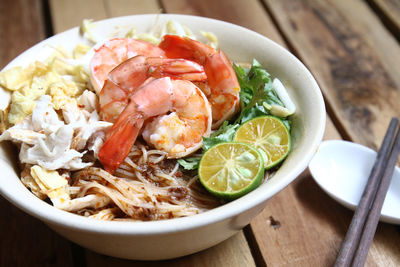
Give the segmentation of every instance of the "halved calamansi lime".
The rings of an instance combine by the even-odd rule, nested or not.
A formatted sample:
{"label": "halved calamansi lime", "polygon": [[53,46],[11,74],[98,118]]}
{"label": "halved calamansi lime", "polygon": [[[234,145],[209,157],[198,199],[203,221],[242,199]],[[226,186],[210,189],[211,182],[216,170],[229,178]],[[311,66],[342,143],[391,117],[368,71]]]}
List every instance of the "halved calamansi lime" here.
{"label": "halved calamansi lime", "polygon": [[250,144],[262,152],[265,161],[264,162],[265,169],[271,169],[283,161],[291,150],[291,139],[289,131],[281,119],[273,116],[262,116],[249,120],[239,127],[235,135],[234,140],[236,142],[241,142]]}
{"label": "halved calamansi lime", "polygon": [[259,186],[263,178],[264,174],[263,158],[260,152],[250,145],[243,143],[230,142],[228,143],[221,143],[214,146],[207,150],[201,159],[198,172],[200,181],[207,190],[214,195],[229,200],[235,199],[249,192]]}

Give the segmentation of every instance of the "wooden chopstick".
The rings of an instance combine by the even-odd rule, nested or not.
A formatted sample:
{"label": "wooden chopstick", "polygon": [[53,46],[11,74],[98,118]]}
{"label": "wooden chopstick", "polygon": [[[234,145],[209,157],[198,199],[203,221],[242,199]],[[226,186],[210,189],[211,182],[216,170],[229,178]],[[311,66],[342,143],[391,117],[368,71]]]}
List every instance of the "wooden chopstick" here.
{"label": "wooden chopstick", "polygon": [[367,256],[370,245],[374,237],[381,213],[381,211],[385,198],[387,192],[392,178],[397,161],[400,150],[400,129],[397,133],[392,149],[391,154],[387,157],[388,162],[381,182],[377,191],[374,202],[367,217],[367,221],[364,227],[363,234],[360,240],[359,245],[355,254],[353,258],[353,266],[364,266],[365,261]]}
{"label": "wooden chopstick", "polygon": [[335,266],[339,267],[346,266],[363,266],[367,256],[369,248],[375,234],[379,220],[383,204],[397,160],[400,149],[400,130],[396,132],[399,122],[398,118],[392,118],[391,122],[385,135],[381,148],[378,152],[377,157],[360,201],[356,210],[336,261]]}

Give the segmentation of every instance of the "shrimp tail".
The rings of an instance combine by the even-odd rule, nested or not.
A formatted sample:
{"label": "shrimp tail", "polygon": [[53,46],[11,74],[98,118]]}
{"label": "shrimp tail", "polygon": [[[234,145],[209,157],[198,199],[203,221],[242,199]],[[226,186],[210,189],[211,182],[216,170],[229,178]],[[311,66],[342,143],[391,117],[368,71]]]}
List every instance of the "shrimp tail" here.
{"label": "shrimp tail", "polygon": [[196,62],[198,62],[199,54],[196,54],[196,50],[194,48],[195,41],[192,42],[192,40],[188,38],[182,37],[175,35],[165,35],[162,41],[159,45],[160,48],[164,50],[165,53],[168,58],[182,58],[192,60]]}
{"label": "shrimp tail", "polygon": [[116,84],[121,87],[132,92],[139,88],[147,78],[147,73],[150,65],[146,61],[146,57],[142,56],[135,56],[124,61],[118,65],[113,69],[112,69],[108,75],[108,79],[109,79]]}
{"label": "shrimp tail", "polygon": [[140,130],[143,126],[144,120],[138,113],[132,111],[136,110],[136,105],[134,102],[130,102],[118,118],[117,120],[109,131],[106,136],[106,140],[101,148],[99,152],[99,159],[106,171],[110,173],[114,173],[119,166],[124,160],[129,153],[131,148],[136,140]]}
{"label": "shrimp tail", "polygon": [[146,119],[168,112],[171,108],[172,102],[171,98],[173,86],[169,77],[167,77],[145,82],[130,98],[128,104],[119,116],[107,134],[105,141],[99,152],[99,159],[106,171],[113,174],[129,153],[138,136],[141,129]]}

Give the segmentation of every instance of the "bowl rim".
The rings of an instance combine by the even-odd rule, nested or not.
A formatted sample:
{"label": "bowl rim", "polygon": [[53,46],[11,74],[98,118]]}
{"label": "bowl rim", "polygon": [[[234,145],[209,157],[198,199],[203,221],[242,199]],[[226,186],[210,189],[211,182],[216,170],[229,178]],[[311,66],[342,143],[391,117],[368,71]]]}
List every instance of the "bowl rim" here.
{"label": "bowl rim", "polygon": [[[288,57],[298,64],[311,83],[310,86],[314,90],[319,101],[316,101],[317,109],[321,111],[317,118],[319,126],[315,131],[309,152],[305,154],[301,161],[284,177],[280,178],[267,194],[260,187],[238,199],[202,213],[186,217],[155,221],[137,221],[133,222],[115,221],[104,221],[91,219],[58,209],[34,196],[29,190],[25,188],[27,192],[32,195],[32,201],[25,201],[19,196],[14,196],[7,187],[0,186],[0,194],[13,204],[27,213],[51,225],[56,225],[63,228],[71,228],[77,231],[117,235],[156,235],[169,233],[180,232],[213,224],[229,219],[266,202],[271,197],[283,189],[296,178],[306,169],[318,146],[322,139],[324,132],[326,119],[325,110],[325,106],[320,88],[311,73],[302,62],[285,48],[265,36],[244,27],[220,20],[199,16],[175,14],[143,14],[139,15],[123,16],[96,21],[97,22],[105,23],[127,18],[138,17],[142,17],[147,19],[158,17],[191,19],[203,22],[205,21],[220,24],[238,31],[245,31],[254,36],[261,37]],[[72,31],[77,31],[78,27],[74,27],[44,40],[26,50],[4,67],[3,70],[34,47],[39,46],[57,36]]]}

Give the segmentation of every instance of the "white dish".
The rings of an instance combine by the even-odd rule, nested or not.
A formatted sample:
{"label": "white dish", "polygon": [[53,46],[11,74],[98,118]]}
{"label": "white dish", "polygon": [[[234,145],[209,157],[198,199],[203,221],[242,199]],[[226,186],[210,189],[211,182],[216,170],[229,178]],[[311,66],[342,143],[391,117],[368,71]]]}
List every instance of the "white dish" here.
{"label": "white dish", "polygon": [[[93,220],[57,209],[32,195],[20,182],[15,166],[15,150],[4,144],[0,144],[0,167],[2,171],[0,182],[0,193],[13,204],[35,217],[43,221],[57,232],[76,243],[100,253],[122,258],[146,260],[168,259],[193,253],[210,247],[228,238],[243,228],[265,207],[267,200],[291,183],[307,166],[322,139],[325,125],[325,109],[322,95],[314,78],[302,63],[287,50],[265,37],[242,27],[216,20],[192,16],[162,14],[164,15],[140,15],[115,18],[97,22],[96,35],[106,35],[117,30],[129,30],[134,25],[138,31],[146,31],[152,27],[157,18],[161,22],[173,19],[185,24],[197,34],[200,30],[213,32],[218,36],[221,49],[234,61],[249,62],[255,58],[268,69],[273,77],[278,77],[290,89],[289,93],[297,106],[297,112],[293,119],[293,148],[291,153],[274,177],[255,190],[239,199],[204,213],[190,217],[161,221],[139,222],[109,222]],[[82,40],[77,27],[43,41],[20,55],[7,66],[25,65],[34,60],[45,58],[51,52],[49,46],[56,46],[60,44],[69,49]],[[0,90],[0,108],[8,104],[7,93]]]}
{"label": "white dish", "polygon": [[[316,154],[310,163],[309,168],[312,175],[321,188],[333,198],[343,205],[353,210],[359,203],[370,173],[376,158],[376,152],[364,146],[350,142],[337,140],[323,141]],[[380,221],[396,224],[400,224],[400,169],[396,166],[392,179],[381,213]]]}

